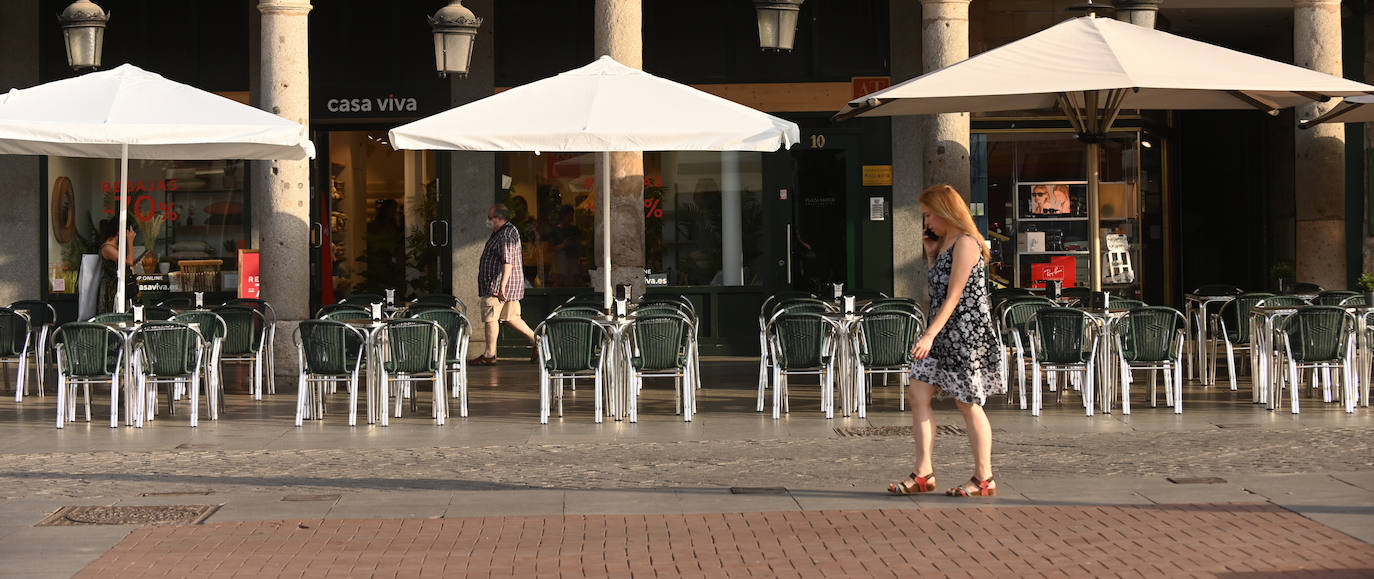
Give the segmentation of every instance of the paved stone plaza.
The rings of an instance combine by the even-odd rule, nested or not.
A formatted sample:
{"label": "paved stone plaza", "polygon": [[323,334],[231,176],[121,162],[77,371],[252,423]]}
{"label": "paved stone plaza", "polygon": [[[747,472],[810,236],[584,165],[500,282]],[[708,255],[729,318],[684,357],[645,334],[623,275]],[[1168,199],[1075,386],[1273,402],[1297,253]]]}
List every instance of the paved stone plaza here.
{"label": "paved stone plaza", "polygon": [[[162,570],[189,564],[197,574],[213,569],[261,576],[263,571],[234,561],[263,561],[242,549],[290,552],[276,542],[235,541],[236,533],[285,533],[304,524],[313,539],[281,538],[289,547],[375,528],[400,534],[439,523],[450,540],[473,527],[506,529],[497,544],[416,543],[414,557],[377,559],[362,575],[409,574],[411,560],[434,561],[424,572],[526,575],[524,567],[502,566],[513,545],[549,545],[548,526],[564,529],[598,515],[606,528],[634,528],[651,515],[654,525],[723,524],[702,514],[737,514],[752,529],[780,513],[801,513],[810,539],[829,545],[830,521],[872,519],[858,534],[847,532],[843,551],[826,548],[813,565],[776,566],[777,543],[763,543],[764,559],[730,558],[749,549],[735,544],[706,556],[700,541],[635,547],[577,538],[578,560],[628,560],[625,549],[647,549],[654,566],[556,568],[570,574],[885,574],[878,567],[918,571],[1000,573],[985,560],[970,562],[933,552],[907,522],[963,532],[980,516],[1010,530],[991,540],[1008,549],[1010,569],[1075,574],[1292,572],[1325,568],[1374,574],[1374,415],[1366,408],[1347,416],[1335,405],[1308,398],[1300,416],[1251,405],[1249,392],[1188,387],[1182,416],[1134,397],[1133,413],[1085,417],[1074,393],[1037,419],[999,399],[989,405],[1000,496],[980,502],[939,496],[887,497],[884,485],[910,472],[909,414],[897,411],[897,386],[878,387],[868,418],[822,418],[816,388],[794,384],[791,414],[778,421],[754,411],[756,360],[728,358],[706,360],[699,415],[689,424],[672,415],[673,397],[666,381],[647,385],[638,423],[592,423],[590,390],[569,394],[565,418],[538,425],[534,367],[512,361],[472,371],[471,416],[437,428],[429,418],[428,395],[388,427],[346,425],[346,396],[335,396],[324,421],[293,427],[294,395],[287,385],[262,403],[231,387],[225,418],[189,429],[184,408],[141,429],[108,427],[106,395],[97,397],[95,422],[54,429],[55,395],[0,405],[0,512],[0,575],[68,576],[101,558],[89,571],[126,569],[135,559]],[[222,505],[203,525],[182,527],[33,526],[63,505]],[[1071,528],[1049,522],[1108,505],[1094,520],[1135,520],[1144,513],[1166,527],[1174,526],[1199,504],[1227,520],[1198,531],[1218,543],[1191,542],[1184,536],[1097,536],[1090,525],[1048,542],[1045,531]],[[971,471],[961,420],[951,404],[939,405],[936,467],[941,488],[959,484]],[[205,532],[224,537],[219,558],[156,546],[158,540],[205,545]],[[1065,567],[1057,557],[1089,544],[1112,554],[1084,555],[1102,566]],[[1175,558],[1178,567],[1161,566],[1151,555],[1201,544],[1216,548]],[[855,555],[852,548],[877,542],[896,549],[896,557]],[[1254,534],[1277,524],[1317,529],[1310,533]],[[689,554],[699,567],[661,566],[662,558]],[[320,570],[352,559],[320,555]],[[1256,557],[1286,538],[1280,557]],[[1336,558],[1326,551],[1331,544],[1352,545]],[[376,535],[376,545],[390,545],[397,537]],[[1038,560],[1035,548],[1059,554]],[[1175,509],[1131,510],[1171,504]]]}

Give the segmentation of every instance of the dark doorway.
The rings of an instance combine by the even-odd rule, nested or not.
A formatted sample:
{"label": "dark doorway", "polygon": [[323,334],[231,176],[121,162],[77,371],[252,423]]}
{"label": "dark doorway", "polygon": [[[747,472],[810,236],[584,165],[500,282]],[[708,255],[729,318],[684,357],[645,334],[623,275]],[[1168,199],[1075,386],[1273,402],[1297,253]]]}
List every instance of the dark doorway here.
{"label": "dark doorway", "polygon": [[809,149],[795,152],[797,167],[796,195],[793,204],[792,280],[794,289],[814,292],[819,290],[822,284],[847,281],[846,159],[844,150],[832,149]]}

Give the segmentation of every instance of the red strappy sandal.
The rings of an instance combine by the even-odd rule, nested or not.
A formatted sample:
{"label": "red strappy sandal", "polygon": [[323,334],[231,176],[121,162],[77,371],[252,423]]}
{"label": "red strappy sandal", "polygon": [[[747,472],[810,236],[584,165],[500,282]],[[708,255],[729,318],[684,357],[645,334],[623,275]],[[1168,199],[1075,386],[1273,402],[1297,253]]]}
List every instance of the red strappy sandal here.
{"label": "red strappy sandal", "polygon": [[972,497],[979,496],[984,497],[995,496],[997,491],[996,487],[989,486],[994,480],[992,476],[985,480],[980,480],[975,476],[968,481],[976,485],[976,490],[972,493],[963,485],[952,488],[946,491],[946,496],[963,497]]}
{"label": "red strappy sandal", "polygon": [[[935,490],[935,475],[932,473],[925,476],[920,476],[913,472],[909,475],[907,479],[896,483],[891,483],[888,488],[889,493],[899,495],[904,495],[928,492]],[[913,481],[915,484],[907,484],[907,481]]]}

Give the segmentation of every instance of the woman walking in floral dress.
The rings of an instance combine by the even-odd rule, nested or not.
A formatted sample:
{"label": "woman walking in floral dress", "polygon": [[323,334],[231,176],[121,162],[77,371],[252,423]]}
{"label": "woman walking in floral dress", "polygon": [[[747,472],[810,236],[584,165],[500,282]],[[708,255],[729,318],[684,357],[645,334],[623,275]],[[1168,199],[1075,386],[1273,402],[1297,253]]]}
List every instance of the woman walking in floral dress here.
{"label": "woman walking in floral dress", "polygon": [[1002,355],[990,314],[985,271],[988,251],[961,196],[950,185],[937,185],[922,192],[919,199],[925,225],[923,240],[929,279],[930,323],[912,350],[914,359],[910,396],[915,444],[914,470],[908,478],[889,485],[889,492],[899,495],[926,492],[936,489],[931,457],[935,432],[931,403],[933,397],[953,398],[964,419],[974,459],[974,475],[968,482],[945,491],[948,496],[991,496],[997,493],[990,460],[992,438],[990,425],[982,406],[988,397],[1006,391],[999,369]]}

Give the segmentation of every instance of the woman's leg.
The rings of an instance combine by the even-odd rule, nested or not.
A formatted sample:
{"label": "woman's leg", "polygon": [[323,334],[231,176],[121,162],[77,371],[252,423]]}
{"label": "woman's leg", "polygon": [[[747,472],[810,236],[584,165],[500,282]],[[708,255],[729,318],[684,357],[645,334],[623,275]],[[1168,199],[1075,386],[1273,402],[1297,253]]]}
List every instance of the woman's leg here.
{"label": "woman's leg", "polygon": [[915,456],[913,472],[921,476],[929,475],[933,472],[932,463],[932,456],[935,431],[931,402],[934,391],[934,386],[925,382],[912,380],[908,391],[909,401],[912,412],[914,441],[915,445]]}
{"label": "woman's leg", "polygon": [[993,476],[990,456],[992,441],[992,435],[989,421],[981,405],[957,401],[956,404],[964,418],[975,465],[975,475],[980,481],[989,479]]}

